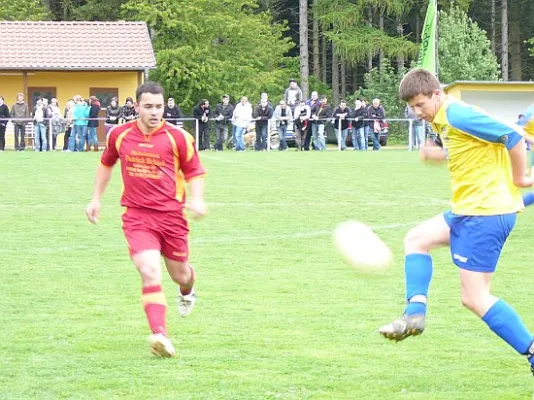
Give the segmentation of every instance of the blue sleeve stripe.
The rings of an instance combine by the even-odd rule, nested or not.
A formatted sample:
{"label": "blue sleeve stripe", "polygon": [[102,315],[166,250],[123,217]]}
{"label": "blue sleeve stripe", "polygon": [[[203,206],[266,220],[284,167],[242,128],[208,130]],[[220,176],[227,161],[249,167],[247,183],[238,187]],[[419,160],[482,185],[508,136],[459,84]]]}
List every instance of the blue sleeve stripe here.
{"label": "blue sleeve stripe", "polygon": [[503,143],[503,137],[510,138],[515,134],[521,135],[520,129],[501,121],[472,106],[462,103],[451,103],[446,110],[447,119],[451,126],[473,136],[488,142],[497,143]]}
{"label": "blue sleeve stripe", "polygon": [[523,136],[517,133],[518,132],[513,132],[513,133],[509,135],[505,142],[504,142],[507,149],[509,150],[511,149],[518,143],[523,139]]}

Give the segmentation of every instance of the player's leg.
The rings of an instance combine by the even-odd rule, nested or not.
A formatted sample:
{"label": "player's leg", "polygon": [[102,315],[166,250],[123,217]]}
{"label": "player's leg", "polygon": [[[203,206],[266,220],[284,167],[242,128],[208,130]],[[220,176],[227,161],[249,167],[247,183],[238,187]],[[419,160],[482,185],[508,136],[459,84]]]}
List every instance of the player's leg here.
{"label": "player's leg", "polygon": [[167,303],[162,288],[161,259],[161,248],[160,239],[155,231],[149,228],[153,222],[151,214],[135,210],[129,210],[122,215],[124,232],[130,252],[130,256],[141,277],[142,285],[142,304],[152,334],[149,339],[151,350],[155,355],[162,357],[171,357],[175,355],[175,350],[167,337],[166,320]]}
{"label": "player's leg", "polygon": [[380,328],[378,332],[387,338],[398,341],[402,340],[409,336],[421,334],[424,329],[428,291],[433,271],[432,259],[429,253],[432,249],[449,245],[450,229],[444,214],[440,214],[418,225],[410,230],[404,238],[406,295],[407,305],[403,316]]}
{"label": "player's leg", "polygon": [[193,287],[196,279],[193,267],[186,261],[179,261],[164,257],[165,262],[169,275],[178,286],[178,300],[177,298],[178,309],[180,316],[185,317],[190,314],[196,301],[196,295]]}
{"label": "player's leg", "polygon": [[[504,301],[491,294],[491,281],[502,248],[515,223],[515,213],[501,216],[480,217],[484,222],[473,227],[468,236],[471,248],[464,247],[465,258],[455,256],[455,262],[460,268],[462,304],[483,320],[489,328],[519,353],[527,356],[532,366],[534,364],[533,349],[533,337],[524,324],[514,309]],[[478,235],[474,234],[475,230],[482,233]]]}
{"label": "player's leg", "polygon": [[131,258],[141,277],[142,283],[142,303],[152,334],[149,338],[151,350],[155,355],[162,357],[173,357],[176,351],[167,337],[166,322],[167,303],[162,288],[161,263],[160,265],[161,254],[159,250],[144,250],[132,255]]}
{"label": "player's leg", "polygon": [[181,212],[177,213],[166,213],[163,221],[161,221],[161,232],[163,236],[162,251],[167,270],[170,276],[178,286],[178,309],[179,313],[182,317],[186,317],[193,309],[196,299],[195,292],[193,288],[195,281],[195,271],[188,261],[189,257],[189,248],[188,237],[189,231],[187,221]]}

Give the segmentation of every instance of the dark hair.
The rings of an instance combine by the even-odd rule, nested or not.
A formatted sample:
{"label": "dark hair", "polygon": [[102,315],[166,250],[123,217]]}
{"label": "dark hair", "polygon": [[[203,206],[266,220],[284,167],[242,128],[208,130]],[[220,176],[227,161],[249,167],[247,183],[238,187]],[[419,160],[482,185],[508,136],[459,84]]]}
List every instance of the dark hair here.
{"label": "dark hair", "polygon": [[158,95],[156,94],[161,94],[164,98],[164,89],[157,83],[150,81],[148,81],[138,87],[136,91],[136,100],[139,104],[139,102],[143,94],[148,93]]}
{"label": "dark hair", "polygon": [[441,86],[437,78],[430,72],[422,68],[415,68],[407,73],[402,80],[399,87],[399,96],[401,100],[408,101],[419,95],[424,95],[430,98],[435,90],[440,90]]}

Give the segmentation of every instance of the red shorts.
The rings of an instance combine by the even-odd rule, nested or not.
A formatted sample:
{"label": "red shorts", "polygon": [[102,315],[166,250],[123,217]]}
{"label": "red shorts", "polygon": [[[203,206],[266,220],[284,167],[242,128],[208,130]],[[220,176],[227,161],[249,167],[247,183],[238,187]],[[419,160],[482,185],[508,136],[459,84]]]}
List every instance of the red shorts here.
{"label": "red shorts", "polygon": [[145,250],[158,250],[167,258],[181,262],[187,262],[189,253],[188,237],[189,230],[187,221],[181,211],[177,212],[167,212],[143,209],[128,208],[122,216],[123,226],[123,231],[129,247],[130,256]]}

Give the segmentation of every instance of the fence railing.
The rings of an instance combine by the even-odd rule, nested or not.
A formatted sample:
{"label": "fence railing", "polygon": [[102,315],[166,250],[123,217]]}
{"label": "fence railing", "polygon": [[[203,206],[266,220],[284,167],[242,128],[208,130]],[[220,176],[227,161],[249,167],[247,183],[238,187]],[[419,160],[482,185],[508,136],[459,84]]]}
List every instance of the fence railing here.
{"label": "fence railing", "polygon": [[[313,122],[333,123],[332,124],[337,132],[337,144],[338,150],[342,150],[343,146],[342,129],[343,120],[351,122],[362,122],[368,126],[369,122],[378,121],[384,121],[390,124],[388,135],[391,135],[391,123],[396,122],[408,125],[407,132],[408,150],[413,151],[416,143],[422,139],[415,136],[420,135],[419,126],[417,126],[418,133],[414,128],[416,120],[407,118],[387,118],[383,120],[378,120],[366,118],[362,119],[348,118],[341,119],[330,117],[329,118],[309,119]],[[60,119],[61,130],[57,131],[57,119],[44,118],[43,123],[47,126],[48,142],[52,144],[54,132],[59,133],[63,133],[77,121],[87,121],[91,120],[102,121],[106,121],[109,119],[102,117],[97,118],[82,118],[72,119],[66,127],[64,118]],[[25,127],[25,140],[30,140],[35,147],[35,120],[32,118],[0,118],[0,124],[6,123],[6,133],[12,133],[7,129],[10,121],[13,126],[23,123]],[[199,144],[199,120],[191,117],[171,119],[180,127],[184,123],[191,122],[194,130],[195,144],[198,151]],[[271,146],[270,133],[276,129],[274,119],[268,119],[268,126],[267,151],[271,151]],[[421,147],[424,143],[427,134],[427,123],[422,120],[423,138],[422,143],[418,143]],[[248,121],[247,125],[254,125],[256,121],[254,118]],[[208,122],[221,122],[213,118],[209,118]],[[226,124],[233,124],[236,120],[230,119]]]}

